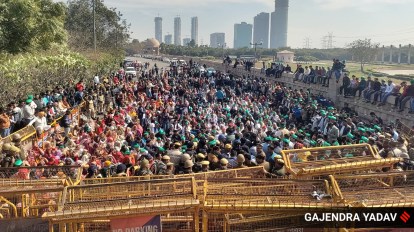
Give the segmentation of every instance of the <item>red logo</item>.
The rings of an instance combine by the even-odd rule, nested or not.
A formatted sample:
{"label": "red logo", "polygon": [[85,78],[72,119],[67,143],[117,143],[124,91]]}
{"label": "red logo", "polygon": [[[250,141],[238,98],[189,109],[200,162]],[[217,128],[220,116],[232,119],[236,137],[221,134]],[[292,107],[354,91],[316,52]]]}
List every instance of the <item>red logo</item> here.
{"label": "red logo", "polygon": [[401,214],[400,218],[405,224],[410,218],[410,216],[405,210],[402,215]]}

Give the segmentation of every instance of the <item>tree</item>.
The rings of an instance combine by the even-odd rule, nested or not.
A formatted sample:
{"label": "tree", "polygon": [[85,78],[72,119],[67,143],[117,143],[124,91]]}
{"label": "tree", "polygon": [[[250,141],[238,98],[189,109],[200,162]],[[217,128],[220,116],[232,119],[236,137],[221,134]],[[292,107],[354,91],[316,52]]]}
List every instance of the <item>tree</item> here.
{"label": "tree", "polygon": [[6,52],[14,54],[39,50],[47,50],[54,44],[66,44],[66,31],[64,30],[65,6],[63,3],[55,3],[51,0],[9,0],[0,2],[0,52]]}
{"label": "tree", "polygon": [[129,43],[127,44],[125,50],[128,55],[132,55],[140,53],[143,48],[143,44],[138,41],[140,40],[134,39]]}
{"label": "tree", "polygon": [[355,61],[356,61],[360,62],[361,66],[361,72],[365,71],[364,70],[364,65],[372,61],[377,53],[378,53],[379,44],[371,42],[371,39],[366,39],[362,40],[360,39],[354,41],[348,45],[350,52],[353,56]]}
{"label": "tree", "polygon": [[69,35],[69,46],[74,49],[80,51],[92,48],[94,43],[93,20],[93,1],[95,1],[95,13],[96,29],[97,47],[106,50],[123,49],[127,44],[129,37],[129,24],[122,18],[122,14],[116,11],[116,8],[108,8],[102,1],[94,0],[68,0],[67,16],[68,15],[65,25]]}

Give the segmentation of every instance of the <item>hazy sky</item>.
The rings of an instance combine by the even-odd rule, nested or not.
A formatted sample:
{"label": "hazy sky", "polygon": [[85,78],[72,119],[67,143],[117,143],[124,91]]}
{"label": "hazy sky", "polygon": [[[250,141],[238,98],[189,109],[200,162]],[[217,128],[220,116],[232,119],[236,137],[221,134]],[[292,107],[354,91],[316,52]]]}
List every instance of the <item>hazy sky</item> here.
{"label": "hazy sky", "polygon": [[[358,38],[371,38],[382,45],[414,44],[414,0],[290,0],[288,38],[288,45],[294,48],[304,47],[306,37],[310,38],[310,47],[322,48],[322,37],[332,32],[334,36],[334,47],[341,47]],[[274,0],[268,0],[104,0],[105,4],[115,7],[123,13],[127,21],[131,23],[132,37],[141,40],[148,38],[155,37],[154,26],[154,17],[159,16],[163,18],[163,36],[168,32],[173,34],[173,18],[180,14],[182,22],[182,38],[190,37],[190,25],[192,16],[199,16],[199,44],[209,44],[209,34],[216,32],[226,32],[226,42],[229,47],[233,47],[233,32],[234,24],[242,22],[253,23],[253,17],[261,12],[274,12]]]}

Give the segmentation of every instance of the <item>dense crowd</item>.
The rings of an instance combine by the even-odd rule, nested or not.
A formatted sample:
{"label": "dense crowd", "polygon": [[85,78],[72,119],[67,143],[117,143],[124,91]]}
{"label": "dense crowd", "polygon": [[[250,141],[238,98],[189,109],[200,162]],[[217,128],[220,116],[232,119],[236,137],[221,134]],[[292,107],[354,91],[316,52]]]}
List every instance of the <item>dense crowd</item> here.
{"label": "dense crowd", "polygon": [[[370,119],[362,120],[348,105],[338,110],[329,99],[305,89],[293,89],[252,76],[235,76],[231,73],[216,72],[212,75],[194,74],[191,67],[182,72],[167,68],[159,68],[148,63],[138,68],[138,78],[128,77],[122,69],[105,77],[94,76],[91,81],[81,82],[69,87],[58,86],[51,91],[29,96],[23,101],[10,103],[7,109],[0,109],[0,129],[3,137],[29,124],[35,127],[39,135],[48,130],[48,136],[43,143],[33,142],[31,149],[25,149],[21,144],[21,136],[17,134],[12,135],[12,142],[2,145],[0,163],[2,167],[24,166],[75,165],[83,167],[83,175],[87,178],[134,175],[169,175],[212,171],[257,166],[263,166],[269,176],[282,176],[288,173],[281,155],[281,150],[314,147],[325,147],[369,142],[384,157],[402,157],[406,161],[400,165],[404,168],[410,167],[414,154],[412,144],[400,135],[394,123],[385,123],[373,112]],[[70,108],[85,103],[80,120],[71,117]],[[61,116],[58,127],[51,126],[50,122]],[[316,80],[302,75],[302,80],[311,82]],[[195,62],[190,61],[189,66],[198,66]]]}

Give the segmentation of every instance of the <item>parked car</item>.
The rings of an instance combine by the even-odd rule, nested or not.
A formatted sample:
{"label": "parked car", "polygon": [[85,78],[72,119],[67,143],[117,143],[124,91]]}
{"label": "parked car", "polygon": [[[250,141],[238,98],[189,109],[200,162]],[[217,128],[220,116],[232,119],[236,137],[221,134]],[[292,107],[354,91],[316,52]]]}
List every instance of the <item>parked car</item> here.
{"label": "parked car", "polygon": [[206,73],[207,77],[209,77],[215,75],[216,71],[214,68],[210,67],[206,69]]}
{"label": "parked car", "polygon": [[125,74],[127,75],[131,75],[135,77],[137,76],[137,73],[134,67],[126,67]]}

